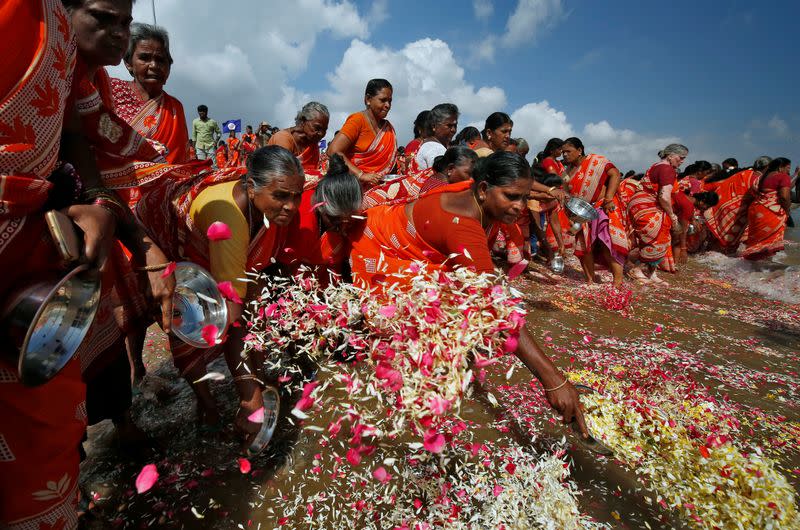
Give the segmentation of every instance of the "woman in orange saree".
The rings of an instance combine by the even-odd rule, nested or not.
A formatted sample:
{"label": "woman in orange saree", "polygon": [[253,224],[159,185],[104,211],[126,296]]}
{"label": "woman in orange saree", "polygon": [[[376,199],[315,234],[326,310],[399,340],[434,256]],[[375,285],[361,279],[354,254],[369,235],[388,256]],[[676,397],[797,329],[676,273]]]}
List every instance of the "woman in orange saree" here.
{"label": "woman in orange saree", "polygon": [[[247,301],[259,293],[245,281],[246,272],[264,270],[285,245],[287,227],[297,212],[303,188],[303,172],[298,160],[288,151],[278,146],[267,146],[254,152],[250,159],[248,168],[225,168],[199,179],[164,180],[144,194],[136,208],[136,214],[153,238],[173,261],[192,261],[207,269],[218,283],[228,282],[221,290],[228,299],[229,324],[237,323]],[[203,429],[217,430],[221,426],[219,412],[211,394],[208,381],[198,381],[206,374],[206,364],[223,352],[236,384],[241,408],[235,425],[248,433],[255,424],[248,424],[246,417],[262,406],[253,370],[244,365],[241,355],[245,327],[231,326],[220,344],[209,344],[210,348],[198,348],[182,342],[172,334],[169,341],[174,363],[194,391],[198,400],[198,420]]]}
{"label": "woman in orange saree", "polygon": [[286,148],[299,158],[306,176],[306,187],[312,187],[321,177],[319,141],[327,134],[329,119],[329,112],[326,106],[317,102],[309,102],[302,107],[295,119],[295,126],[279,131],[269,138],[267,145],[276,145]]}
{"label": "woman in orange saree", "polygon": [[241,154],[241,142],[239,138],[237,138],[235,130],[230,130],[229,135],[226,141],[228,156],[226,167],[232,168],[241,167],[243,166]]}
{"label": "woman in orange saree", "polygon": [[682,164],[688,154],[688,148],[679,144],[671,144],[659,153],[661,161],[650,167],[641,181],[641,190],[634,194],[628,206],[628,213],[635,239],[635,247],[631,252],[628,259],[632,264],[638,261],[647,268],[645,272],[639,266],[632,269],[631,276],[638,281],[646,283],[651,281],[664,283],[654,272],[663,261],[665,271],[674,272],[675,266],[672,250],[671,228],[679,228],[679,221],[673,210],[671,198],[677,175],[676,169]]}
{"label": "woman in orange saree", "polygon": [[434,162],[433,167],[374,187],[365,193],[362,208],[365,209],[399,200],[412,200],[438,187],[471,179],[474,165],[478,158],[474,151],[464,146],[452,146],[440,157]]}
{"label": "woman in orange saree", "polygon": [[167,32],[162,28],[146,24],[136,23],[131,25],[131,36],[128,48],[124,58],[124,64],[133,77],[133,81],[125,81],[114,78],[110,79],[114,111],[143,137],[149,139],[164,156],[170,164],[186,163],[190,160],[188,151],[189,141],[183,106],[178,100],[164,91],[164,86],[168,80],[172,63]]}
{"label": "woman in orange saree", "polygon": [[743,170],[722,181],[715,183],[713,189],[719,196],[719,203],[704,213],[708,231],[712,237],[711,241],[712,247],[727,253],[734,253],[738,248],[747,225],[748,208],[750,203],[757,192],[756,186],[763,171],[772,160],[768,157],[760,157],[754,163],[752,168]]}
{"label": "woman in orange saree", "polygon": [[286,238],[288,243],[278,254],[277,261],[283,265],[289,274],[295,275],[302,266],[317,277],[321,285],[326,286],[334,277],[341,277],[343,264],[349,255],[350,248],[348,234],[355,224],[360,224],[360,216],[352,217],[361,210],[362,196],[362,189],[356,177],[352,175],[340,155],[335,155],[331,158],[328,172],[311,187],[306,186],[301,199],[297,214],[288,227]]}
{"label": "woman in orange saree", "polygon": [[[572,137],[563,142],[562,151],[567,166],[566,173],[568,190],[571,195],[583,199],[594,206],[599,215],[597,220],[582,225],[580,232],[575,235],[575,255],[580,259],[587,283],[597,282],[594,265],[596,257],[612,271],[614,287],[619,287],[623,279],[623,267],[630,248],[627,231],[625,212],[616,191],[620,183],[620,172],[606,157],[594,154],[585,155],[583,143],[577,138]],[[563,227],[571,226],[565,215],[560,218]]]}
{"label": "woman in orange saree", "polygon": [[[43,213],[56,205],[47,203],[63,192],[48,178],[57,166],[62,128],[75,62],[76,45],[65,11],[58,0],[10,0],[0,5],[0,32],[15,45],[0,56],[3,75],[0,80],[0,256],[0,299],[6,300],[15,288],[60,268],[60,258],[48,236]],[[46,528],[76,528],[78,523],[76,510],[79,463],[78,446],[85,430],[85,387],[81,380],[80,361],[76,356],[51,381],[36,387],[23,386],[18,377],[17,366],[7,360],[17,353],[9,340],[0,344],[0,406],[3,410],[0,425],[0,527],[14,530]],[[75,198],[67,194],[61,207],[71,204]],[[26,266],[19,267],[22,258]]]}
{"label": "woman in orange saree", "polygon": [[327,150],[328,157],[338,153],[343,156],[349,168],[359,179],[365,189],[375,186],[394,168],[397,154],[397,144],[394,128],[386,118],[391,108],[392,100],[392,86],[386,79],[372,79],[367,84],[364,98],[366,109],[349,116],[338,133],[331,142]]}
{"label": "woman in orange saree", "polygon": [[243,155],[243,165],[247,166],[247,161],[250,155],[258,148],[257,137],[253,131],[252,125],[246,125],[246,132],[242,136],[242,143],[241,147]]}
{"label": "woman in orange saree", "polygon": [[773,160],[764,171],[755,187],[756,193],[755,197],[748,207],[748,232],[743,257],[749,260],[756,260],[765,259],[784,249],[784,234],[787,220],[791,207],[791,179],[789,175],[791,168],[791,161],[785,158],[780,157]]}
{"label": "woman in orange saree", "polygon": [[[530,165],[521,157],[513,153],[497,152],[478,162],[474,172],[475,180],[439,187],[428,194],[406,203],[378,206],[367,211],[367,221],[362,231],[353,235],[351,258],[354,283],[380,292],[385,287],[410,281],[410,274],[424,274],[432,270],[452,270],[459,267],[469,267],[480,273],[493,273],[494,269],[489,253],[489,237],[497,231],[500,223],[511,224],[523,209],[531,187]],[[575,419],[586,433],[577,392],[536,344],[527,328],[523,328],[516,354],[543,385],[550,404],[562,415],[565,422]],[[420,270],[423,263],[427,270]]]}

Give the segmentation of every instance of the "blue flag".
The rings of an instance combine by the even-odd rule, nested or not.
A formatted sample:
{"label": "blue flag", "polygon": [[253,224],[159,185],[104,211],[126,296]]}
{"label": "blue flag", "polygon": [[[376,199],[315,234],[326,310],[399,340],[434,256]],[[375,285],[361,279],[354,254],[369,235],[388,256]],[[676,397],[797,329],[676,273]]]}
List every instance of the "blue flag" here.
{"label": "blue flag", "polygon": [[[223,134],[226,134],[233,130],[238,133],[242,133],[241,119],[237,119],[233,120],[228,120],[222,123],[222,128]],[[235,128],[231,129],[229,128],[229,124],[233,124]]]}

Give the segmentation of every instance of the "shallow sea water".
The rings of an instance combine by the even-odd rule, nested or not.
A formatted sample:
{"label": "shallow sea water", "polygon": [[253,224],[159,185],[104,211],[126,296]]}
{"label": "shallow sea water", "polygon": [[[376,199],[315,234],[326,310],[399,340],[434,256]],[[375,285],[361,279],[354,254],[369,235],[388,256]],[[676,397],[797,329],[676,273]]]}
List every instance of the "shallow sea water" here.
{"label": "shallow sea water", "polygon": [[[684,275],[662,275],[670,284],[664,288],[634,286],[632,308],[625,314],[599,307],[605,287],[588,287],[581,282],[577,262],[570,259],[565,275],[556,277],[540,267],[516,280],[514,286],[525,294],[529,325],[539,341],[560,366],[600,371],[610,363],[650,363],[655,357],[664,373],[690,376],[745,426],[738,441],[762,447],[800,494],[800,257],[800,229],[786,232],[792,240],[771,265],[756,265],[714,253],[691,258]],[[324,491],[329,485],[323,477],[311,482],[307,476],[320,449],[318,436],[282,423],[267,453],[252,459],[253,472],[241,474],[237,461],[239,445],[230,432],[200,435],[195,425],[194,399],[187,385],[177,375],[167,355],[163,335],[153,327],[148,333],[146,357],[149,372],[159,376],[170,395],[158,397],[149,386],[134,399],[134,418],[160,447],[138,461],[120,454],[113,443],[113,430],[107,423],[90,428],[89,455],[82,468],[82,490],[92,499],[93,509],[83,524],[88,528],[272,528],[284,506],[272,500],[278,492],[296,491],[302,483],[304,493]],[[677,514],[646,502],[645,497],[654,497],[632,471],[613,459],[596,457],[567,436],[567,447],[573,462],[572,477],[581,492],[579,499],[581,510],[613,528],[682,528],[687,522]],[[478,424],[477,435],[490,441],[509,436],[532,450],[562,438],[567,431],[549,421],[552,416],[533,405],[536,391],[529,386],[531,377],[522,367],[506,380],[507,364],[493,366],[484,389],[498,397],[499,407],[492,406],[480,393],[466,402],[461,416]],[[143,495],[134,494],[134,480],[143,464],[156,463],[161,476],[154,489]],[[234,393],[229,378],[213,385],[215,394],[229,420],[233,415]],[[223,361],[218,361],[210,369],[227,374]],[[286,527],[306,526],[294,520]],[[350,521],[353,529],[361,526],[358,521]]]}

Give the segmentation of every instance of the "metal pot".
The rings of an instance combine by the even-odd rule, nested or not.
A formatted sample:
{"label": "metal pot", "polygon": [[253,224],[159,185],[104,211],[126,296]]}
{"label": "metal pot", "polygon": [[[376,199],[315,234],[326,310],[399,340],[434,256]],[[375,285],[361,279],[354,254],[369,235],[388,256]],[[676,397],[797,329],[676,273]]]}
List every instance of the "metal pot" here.
{"label": "metal pot", "polygon": [[273,386],[267,385],[262,393],[264,410],[264,421],[260,430],[247,449],[247,456],[252,457],[262,452],[268,445],[274,433],[278,421],[280,410],[280,397],[277,389]]}
{"label": "metal pot", "polygon": [[560,274],[564,271],[565,265],[564,257],[559,254],[555,254],[551,262],[550,266],[552,271],[558,274]]}
{"label": "metal pot", "polygon": [[27,386],[36,386],[47,382],[63,368],[78,350],[92,323],[99,304],[101,291],[100,272],[85,265],[80,265],[62,277],[49,277],[25,286],[11,294],[3,308],[0,323],[0,337],[17,348],[16,361],[20,381]]}
{"label": "metal pot", "polygon": [[202,336],[202,330],[209,325],[215,325],[218,330],[217,339],[221,339],[224,335],[228,325],[228,312],[225,298],[221,294],[213,277],[203,268],[196,264],[189,262],[178,262],[175,271],[176,288],[173,297],[172,331],[180,340],[198,348],[209,348],[210,346]]}
{"label": "metal pot", "polygon": [[697,229],[695,225],[696,224],[690,223],[688,226],[687,231],[687,235],[693,235],[697,233]]}
{"label": "metal pot", "polygon": [[577,197],[570,197],[565,204],[569,219],[574,222],[580,223],[584,223],[592,221],[598,218],[599,215],[596,209],[589,202]]}

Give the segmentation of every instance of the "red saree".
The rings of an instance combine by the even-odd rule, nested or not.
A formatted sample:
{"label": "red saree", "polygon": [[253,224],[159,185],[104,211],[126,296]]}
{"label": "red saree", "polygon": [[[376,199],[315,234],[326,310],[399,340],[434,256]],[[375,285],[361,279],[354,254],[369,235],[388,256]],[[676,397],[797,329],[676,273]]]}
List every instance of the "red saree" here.
{"label": "red saree", "polygon": [[639,260],[652,266],[656,265],[669,272],[675,272],[675,265],[671,245],[672,241],[670,230],[672,226],[672,222],[658,203],[657,196],[661,188],[659,184],[651,180],[651,174],[656,166],[663,163],[658,163],[650,167],[640,182],[642,189],[633,195],[628,206],[628,213],[632,228],[640,253]]}
{"label": "red saree", "polygon": [[718,204],[704,212],[708,231],[725,251],[735,251],[738,247],[748,222],[748,206],[751,199],[757,192],[756,187],[761,173],[748,169],[739,172],[719,183],[714,190],[719,196]]}
{"label": "red saree", "polygon": [[317,215],[314,210],[312,202],[316,187],[304,189],[298,211],[296,215],[288,227],[286,236],[287,246],[282,248],[277,255],[277,261],[288,267],[291,274],[295,274],[301,266],[307,266],[323,285],[327,285],[330,271],[340,275],[342,266],[349,253],[349,241],[339,233],[328,231],[321,234]]}
{"label": "red saree", "polygon": [[[786,225],[787,215],[779,201],[779,189],[767,189],[759,190],[753,202],[749,205],[747,220],[748,231],[747,238],[745,242],[746,246],[742,254],[744,258],[752,260],[765,259],[784,249],[784,236]],[[782,174],[785,178],[783,182],[788,186],[790,179],[788,175]]]}
{"label": "red saree", "polygon": [[[52,271],[59,263],[55,249],[48,236],[42,213],[51,185],[47,179],[56,166],[63,120],[75,64],[76,45],[66,14],[59,0],[8,0],[0,5],[0,31],[10,44],[0,58],[4,78],[0,83],[0,271],[0,299],[5,300],[13,289]],[[16,354],[11,344],[0,344],[0,405],[2,417],[0,424],[0,527],[11,530],[72,529],[77,527],[77,492],[79,465],[78,447],[86,426],[85,387],[81,380],[79,358],[75,358],[48,383],[34,388],[23,386],[17,378],[17,368],[5,359]]]}
{"label": "red saree", "polygon": [[249,155],[253,153],[258,147],[256,135],[253,133],[246,133],[242,135],[241,142],[241,147],[243,155],[242,165],[246,166]]}
{"label": "red saree", "polygon": [[[137,204],[135,213],[156,243],[172,261],[191,261],[205,268],[214,276],[214,272],[210,265],[209,241],[205,232],[196,226],[190,214],[192,202],[207,187],[239,179],[247,172],[244,167],[222,169],[204,176],[180,181],[165,180],[145,193]],[[270,265],[278,250],[285,247],[286,230],[273,225],[268,229],[263,227],[250,242],[246,270],[261,270]],[[202,349],[191,346],[170,335],[170,346],[175,366],[183,374],[199,363],[207,364],[222,352],[221,344],[212,348]]]}
{"label": "red saree", "polygon": [[[609,223],[584,223],[580,234],[575,237],[575,253],[578,257],[591,248],[595,241],[600,240],[606,244],[610,240],[610,249],[613,259],[622,264],[629,253],[630,247],[627,230],[627,221],[623,204],[616,193],[614,199],[615,210],[607,214]],[[583,199],[599,209],[602,205],[608,179],[608,172],[616,167],[607,158],[594,154],[590,154],[585,157],[577,171],[571,176],[568,183],[570,194]],[[564,214],[560,218],[563,230],[571,225]],[[598,230],[608,230],[608,238],[592,229],[593,226],[599,227]]]}
{"label": "red saree", "polygon": [[148,139],[153,143],[157,143],[156,149],[163,153],[168,163],[173,164],[185,163],[190,160],[188,148],[188,134],[183,107],[179,100],[164,92],[152,99],[144,99],[134,81],[125,81],[110,77],[111,90],[114,111],[143,137]]}
{"label": "red saree", "polygon": [[447,181],[438,177],[432,167],[418,172],[409,174],[405,177],[378,185],[365,192],[362,203],[362,209],[366,209],[379,205],[386,204],[396,201],[409,199],[413,200],[417,198],[421,195],[438,187],[448,185]]}

